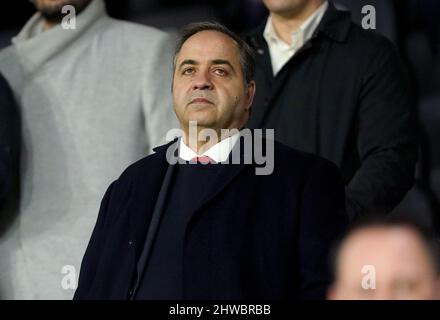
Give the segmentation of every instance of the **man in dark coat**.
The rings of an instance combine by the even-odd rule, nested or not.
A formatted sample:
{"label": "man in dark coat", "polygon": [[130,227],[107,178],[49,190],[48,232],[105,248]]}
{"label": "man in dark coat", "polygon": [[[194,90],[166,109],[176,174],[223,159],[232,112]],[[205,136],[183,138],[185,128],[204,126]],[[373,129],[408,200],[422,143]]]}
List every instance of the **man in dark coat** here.
{"label": "man in dark coat", "polygon": [[0,208],[10,188],[14,171],[18,165],[19,128],[18,112],[12,92],[7,82],[0,73]]}
{"label": "man in dark coat", "polygon": [[317,154],[335,163],[341,170],[346,186],[347,211],[352,219],[372,213],[389,213],[403,198],[413,184],[417,151],[417,128],[413,107],[413,99],[406,74],[393,44],[382,36],[371,30],[366,30],[352,22],[348,12],[338,11],[330,1],[320,0],[263,0],[270,14],[265,24],[245,37],[247,42],[257,50],[255,79],[258,88],[248,127],[253,128],[275,128],[275,139],[295,149]]}
{"label": "man in dark coat", "polygon": [[248,119],[255,89],[252,52],[245,42],[221,25],[213,23],[199,23],[186,27],[176,53],[173,84],[174,108],[182,130],[182,137],[156,149],[155,153],[130,166],[108,189],[104,197],[94,231],[82,263],[78,288],[75,294],[75,299],[245,299],[254,298],[277,299],[324,299],[327,287],[331,282],[327,256],[331,245],[346,227],[348,220],[345,211],[344,185],[336,166],[330,162],[317,156],[296,151],[271,140],[263,139],[261,133],[241,130]]}

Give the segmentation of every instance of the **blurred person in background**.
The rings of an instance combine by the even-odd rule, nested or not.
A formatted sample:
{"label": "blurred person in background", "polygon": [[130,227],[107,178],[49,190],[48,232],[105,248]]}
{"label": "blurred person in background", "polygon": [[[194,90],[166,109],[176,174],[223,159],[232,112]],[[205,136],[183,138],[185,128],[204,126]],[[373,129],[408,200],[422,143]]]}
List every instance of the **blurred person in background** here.
{"label": "blurred person in background", "polygon": [[317,154],[334,162],[341,169],[346,185],[347,210],[352,220],[373,212],[388,213],[402,200],[413,184],[418,145],[416,118],[414,112],[414,102],[407,75],[394,45],[384,37],[370,30],[365,30],[351,21],[350,13],[337,10],[331,1],[319,0],[262,0],[269,11],[269,16],[263,25],[245,36],[247,40],[257,51],[256,83],[258,87],[249,124],[249,128],[274,128],[277,140],[293,148]]}
{"label": "blurred person in background", "polygon": [[363,299],[395,300],[393,299],[431,300],[440,298],[439,256],[439,248],[438,243],[432,235],[426,230],[407,218],[394,218],[385,219],[375,219],[357,224],[345,237],[336,253],[334,262],[335,276],[334,282],[328,293],[328,298],[338,300]]}
{"label": "blurred person in background", "polygon": [[3,202],[7,196],[11,187],[14,170],[18,161],[19,131],[19,127],[18,114],[12,92],[8,84],[2,75],[0,73],[0,208],[2,208]]}
{"label": "blurred person in background", "polygon": [[171,96],[169,84],[171,78],[174,41],[169,35],[153,28],[116,20],[108,16],[103,0],[33,0],[37,11],[12,41],[12,45],[0,51],[0,69],[10,84],[21,112],[23,135],[21,154],[19,209],[8,214],[11,218],[1,226],[5,232],[0,239],[0,299],[71,299],[74,293],[81,260],[94,225],[101,196],[110,182],[129,164],[148,154],[153,147],[162,143],[167,131],[177,125],[171,109]]}

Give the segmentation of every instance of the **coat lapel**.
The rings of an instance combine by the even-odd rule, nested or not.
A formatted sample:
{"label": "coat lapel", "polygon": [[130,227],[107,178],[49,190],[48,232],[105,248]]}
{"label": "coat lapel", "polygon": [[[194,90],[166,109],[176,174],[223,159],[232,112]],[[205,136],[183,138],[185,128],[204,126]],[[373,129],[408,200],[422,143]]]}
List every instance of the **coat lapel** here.
{"label": "coat lapel", "polygon": [[[225,189],[242,171],[246,165],[244,159],[244,149],[243,144],[244,139],[240,138],[235,145],[229,156],[229,164],[217,164],[221,166],[221,167],[215,179],[207,191],[205,195],[201,200],[199,204],[193,212],[189,216],[186,223],[187,227],[198,211],[205,205],[210,202],[213,198]],[[240,156],[239,164],[232,164],[232,156],[234,152],[238,152]],[[235,149],[239,148],[239,150]]]}
{"label": "coat lapel", "polygon": [[175,165],[168,165],[154,208],[148,227],[148,230],[143,248],[139,258],[137,262],[137,270],[135,283],[134,288],[134,292],[131,297],[131,300],[135,298],[137,290],[142,280],[143,275],[145,270],[148,259],[150,256],[153,246],[153,244],[160,226],[160,221],[163,214],[166,202],[166,197],[169,192],[170,188]]}
{"label": "coat lapel", "polygon": [[268,47],[262,35],[256,35],[252,38],[254,43],[259,43],[257,51],[256,66],[262,70],[263,76],[266,79],[257,79],[257,81],[269,81],[271,89],[269,94],[261,105],[259,105],[252,110],[252,115],[250,123],[250,128],[263,128],[267,117],[271,109],[275,105],[275,101],[280,95],[280,93],[284,88],[287,82],[287,78],[289,77],[292,66],[297,60],[300,57],[312,48],[312,39],[306,42],[302,48],[290,59],[274,77],[271,64],[271,59]]}
{"label": "coat lapel", "polygon": [[133,197],[130,203],[131,208],[128,208],[130,224],[130,239],[135,242],[136,257],[139,258],[146,239],[148,225],[154,221],[154,213],[162,207],[164,199],[162,195],[168,189],[168,184],[163,183],[169,180],[164,177],[169,177],[174,166],[168,164],[166,157],[166,153],[169,147],[176,143],[175,140],[167,144],[154,149],[156,154],[152,156],[152,161],[149,167],[145,169],[149,173],[143,174],[141,171],[140,174],[146,178],[141,177],[138,182],[134,187]]}

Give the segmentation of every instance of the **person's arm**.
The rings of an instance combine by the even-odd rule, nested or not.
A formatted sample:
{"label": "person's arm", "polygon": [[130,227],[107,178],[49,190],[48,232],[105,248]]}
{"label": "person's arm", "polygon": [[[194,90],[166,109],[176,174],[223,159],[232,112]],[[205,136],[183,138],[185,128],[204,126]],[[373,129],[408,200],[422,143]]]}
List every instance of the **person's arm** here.
{"label": "person's arm", "polygon": [[0,74],[0,207],[10,188],[14,168],[16,168],[18,160],[19,144],[19,129],[18,112],[12,92],[6,80]]}
{"label": "person's arm", "polygon": [[414,102],[408,78],[403,65],[392,43],[383,38],[374,53],[374,57],[366,57],[370,60],[365,65],[363,81],[359,99],[359,111],[357,121],[357,143],[361,166],[347,187],[347,209],[352,219],[368,214],[378,214],[390,212],[404,197],[407,191],[413,186],[418,147],[417,121],[414,106]]}
{"label": "person's arm", "polygon": [[345,210],[345,189],[343,180],[338,168],[331,162],[324,160],[317,160],[311,170],[302,194],[301,213],[299,219],[299,284],[298,299],[325,299],[327,290],[331,282],[330,252],[335,242],[340,239],[348,226],[349,220]]}

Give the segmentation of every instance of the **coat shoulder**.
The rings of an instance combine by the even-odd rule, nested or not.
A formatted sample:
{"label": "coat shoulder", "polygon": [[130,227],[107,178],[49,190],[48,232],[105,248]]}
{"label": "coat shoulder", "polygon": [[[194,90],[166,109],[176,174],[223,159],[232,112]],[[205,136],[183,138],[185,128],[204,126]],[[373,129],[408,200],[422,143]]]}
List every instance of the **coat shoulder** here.
{"label": "coat shoulder", "polygon": [[361,26],[357,24],[352,22],[349,34],[347,39],[347,43],[352,46],[359,49],[361,54],[378,55],[385,54],[396,50],[395,44],[389,39],[375,30],[366,30]]}
{"label": "coat shoulder", "polygon": [[155,152],[135,162],[130,165],[123,171],[118,180],[123,181],[134,181],[147,178],[149,176],[156,173],[161,168],[165,168],[167,165],[166,158],[166,154],[169,147],[175,143],[175,140],[170,142],[163,145],[157,147],[153,149]]}

